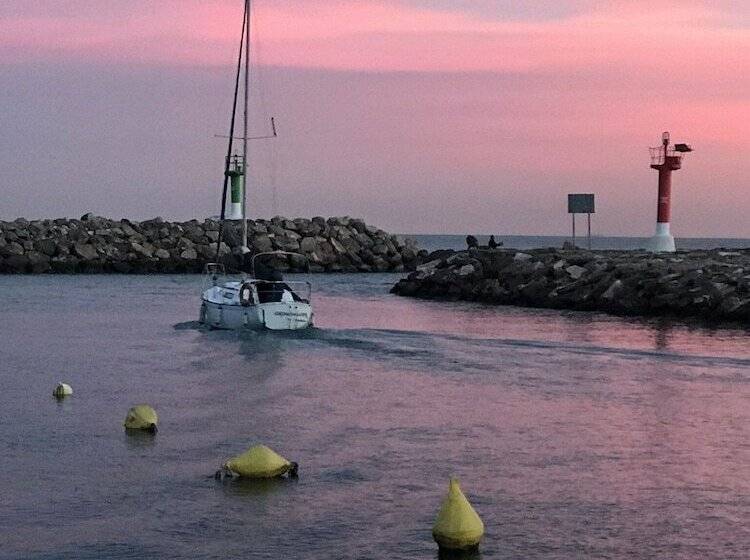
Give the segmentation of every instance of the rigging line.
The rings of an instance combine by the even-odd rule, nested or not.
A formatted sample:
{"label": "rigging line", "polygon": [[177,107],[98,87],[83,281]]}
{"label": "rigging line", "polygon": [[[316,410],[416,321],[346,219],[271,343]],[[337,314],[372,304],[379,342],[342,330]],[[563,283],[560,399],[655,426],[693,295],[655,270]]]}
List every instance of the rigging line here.
{"label": "rigging line", "polygon": [[272,213],[275,215],[279,215],[279,210],[277,186],[277,167],[276,152],[274,147],[270,147],[271,155],[269,165],[269,180],[271,184],[272,192]]}
{"label": "rigging line", "polygon": [[243,57],[243,51],[248,15],[246,2],[245,12],[243,16],[242,32],[238,59],[234,93],[232,114],[230,124],[228,148],[225,163],[225,168],[222,195],[222,202],[220,216],[219,234],[217,239],[216,262],[220,262],[220,252],[226,214],[226,205],[229,177],[229,172],[231,156],[233,145],[234,132],[241,68]]}
{"label": "rigging line", "polygon": [[251,15],[251,4],[250,0],[245,0],[246,25],[244,30],[245,36],[245,58],[244,91],[243,150],[242,202],[242,241],[241,245],[243,249],[247,246],[247,239],[248,235],[247,226],[246,206],[248,179],[249,175],[248,170],[248,159],[247,155],[248,139],[248,109],[250,62],[250,37]]}

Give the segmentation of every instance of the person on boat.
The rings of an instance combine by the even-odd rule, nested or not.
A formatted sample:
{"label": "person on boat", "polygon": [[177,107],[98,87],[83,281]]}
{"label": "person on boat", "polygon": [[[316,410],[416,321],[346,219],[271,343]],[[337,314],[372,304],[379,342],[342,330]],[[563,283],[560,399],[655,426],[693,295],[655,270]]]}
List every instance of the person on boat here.
{"label": "person on boat", "polygon": [[277,269],[264,265],[256,266],[255,275],[258,281],[255,283],[260,303],[277,302],[285,301],[285,296],[296,302],[310,303],[300,296],[287,284],[283,280],[282,274]]}
{"label": "person on boat", "polygon": [[265,281],[261,280],[255,282],[256,289],[258,294],[259,303],[292,301],[304,303],[310,302],[298,295],[289,285],[282,281]]}
{"label": "person on boat", "polygon": [[488,247],[491,249],[495,249],[499,246],[503,244],[502,243],[498,244],[495,239],[494,235],[491,235],[488,242]]}
{"label": "person on boat", "polygon": [[470,248],[478,248],[479,245],[476,237],[472,235],[468,235],[466,238],[467,247]]}
{"label": "person on boat", "polygon": [[258,262],[255,266],[255,276],[258,280],[262,280],[268,282],[279,282],[283,280],[283,277],[280,271],[272,267],[262,263]]}

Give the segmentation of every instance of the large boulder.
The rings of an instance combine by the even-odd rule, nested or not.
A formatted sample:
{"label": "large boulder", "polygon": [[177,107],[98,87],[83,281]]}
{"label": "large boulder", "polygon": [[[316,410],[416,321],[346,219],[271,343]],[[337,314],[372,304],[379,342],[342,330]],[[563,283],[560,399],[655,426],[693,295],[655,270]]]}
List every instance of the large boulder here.
{"label": "large boulder", "polygon": [[24,254],[24,249],[22,245],[14,241],[13,241],[0,248],[0,256],[8,257],[15,256],[19,256]]}
{"label": "large boulder", "polygon": [[12,255],[5,258],[3,262],[3,266],[8,272],[15,273],[24,273],[28,271],[30,265],[28,257],[25,255]]}
{"label": "large boulder", "polygon": [[254,239],[252,244],[255,251],[259,253],[264,252],[269,252],[273,250],[273,243],[269,235],[265,234],[256,235]]}
{"label": "large boulder", "polygon": [[31,272],[36,273],[43,273],[47,272],[51,270],[50,257],[42,253],[35,251],[27,253],[27,257],[31,268]]}
{"label": "large boulder", "polygon": [[57,244],[56,240],[49,238],[44,238],[38,240],[34,242],[35,249],[41,253],[46,255],[50,257],[54,255],[57,248]]}
{"label": "large boulder", "polygon": [[141,257],[149,258],[149,259],[153,257],[153,251],[151,247],[147,244],[141,245],[140,243],[132,242],[130,246],[131,251],[135,254]]}
{"label": "large boulder", "polygon": [[379,257],[374,258],[372,263],[373,269],[377,272],[385,272],[389,270],[389,264],[383,257],[377,256]]}
{"label": "large boulder", "polygon": [[51,267],[54,272],[67,274],[76,272],[78,268],[80,261],[77,257],[70,255],[59,255],[51,258]]}
{"label": "large boulder", "polygon": [[329,241],[334,251],[339,255],[344,255],[348,252],[345,246],[338,240],[332,237]]}
{"label": "large boulder", "polygon": [[140,236],[139,232],[130,224],[124,221],[119,228],[123,232],[125,236],[131,237]]}
{"label": "large boulder", "polygon": [[180,258],[184,260],[194,261],[198,258],[198,254],[196,250],[195,249],[191,247],[184,250],[180,253]]}
{"label": "large boulder", "polygon": [[316,242],[315,238],[311,237],[304,237],[300,242],[300,250],[304,253],[313,253],[316,249]]}
{"label": "large boulder", "polygon": [[[226,243],[222,242],[219,252],[219,257],[231,254],[231,249]],[[208,246],[208,250],[210,255],[216,255],[217,249],[217,243],[210,243]]]}
{"label": "large boulder", "polygon": [[277,249],[282,251],[295,252],[299,251],[300,245],[298,241],[292,238],[284,236],[279,236],[273,239]]}
{"label": "large boulder", "polygon": [[75,244],[73,248],[76,255],[84,260],[93,260],[99,257],[98,252],[95,246],[87,243],[79,243],[81,242]]}
{"label": "large boulder", "polygon": [[365,233],[367,229],[367,227],[364,221],[359,219],[352,219],[350,222],[350,226],[359,233]]}
{"label": "large boulder", "polygon": [[[238,247],[244,245],[243,240],[243,231],[241,223],[230,223],[226,225],[223,231],[223,241],[227,243],[228,246],[233,247]],[[218,237],[213,241],[218,241]]]}
{"label": "large boulder", "polygon": [[[203,228],[198,225],[193,225],[184,232],[184,237],[188,239],[194,243],[201,243],[205,242],[207,238],[206,233]],[[215,232],[215,233],[218,238],[218,232]]]}
{"label": "large boulder", "polygon": [[573,265],[566,268],[565,270],[570,277],[574,280],[578,280],[587,272],[586,268],[577,265]]}

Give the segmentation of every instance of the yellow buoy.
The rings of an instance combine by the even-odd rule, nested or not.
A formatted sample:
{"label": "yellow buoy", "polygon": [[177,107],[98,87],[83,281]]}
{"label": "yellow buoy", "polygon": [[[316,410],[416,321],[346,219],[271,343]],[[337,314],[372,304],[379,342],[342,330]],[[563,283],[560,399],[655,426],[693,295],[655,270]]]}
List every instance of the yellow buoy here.
{"label": "yellow buoy", "polygon": [[461,550],[471,549],[477,546],[481,540],[484,533],[484,524],[461,490],[457,479],[451,478],[448,492],[443,501],[432,531],[434,539],[442,549]]}
{"label": "yellow buoy", "polygon": [[124,424],[125,428],[131,430],[147,430],[155,433],[157,430],[158,417],[154,409],[148,405],[137,405],[128,411]]}
{"label": "yellow buoy", "polygon": [[62,398],[74,394],[71,386],[63,382],[57,384],[57,385],[53,391],[53,395],[57,398]]}
{"label": "yellow buoy", "polygon": [[[224,474],[234,475],[251,478],[272,478],[281,476],[289,471],[291,476],[296,476],[297,470],[297,464],[287,460],[265,445],[257,445],[252,447],[242,454],[231,459],[224,463],[223,468],[226,472]],[[222,471],[216,474],[221,475]]]}

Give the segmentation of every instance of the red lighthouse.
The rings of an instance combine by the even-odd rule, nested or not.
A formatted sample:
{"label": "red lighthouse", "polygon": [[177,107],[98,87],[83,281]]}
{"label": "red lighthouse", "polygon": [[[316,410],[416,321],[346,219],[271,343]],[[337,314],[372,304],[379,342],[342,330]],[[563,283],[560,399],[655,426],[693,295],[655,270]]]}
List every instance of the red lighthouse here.
{"label": "red lighthouse", "polygon": [[691,147],[687,144],[679,143],[671,147],[669,132],[664,132],[662,136],[662,146],[650,148],[651,160],[651,168],[658,170],[658,187],[657,222],[655,235],[651,238],[650,250],[656,252],[675,252],[675,242],[670,230],[671,212],[671,172],[681,168],[681,161],[684,153],[692,151]]}

